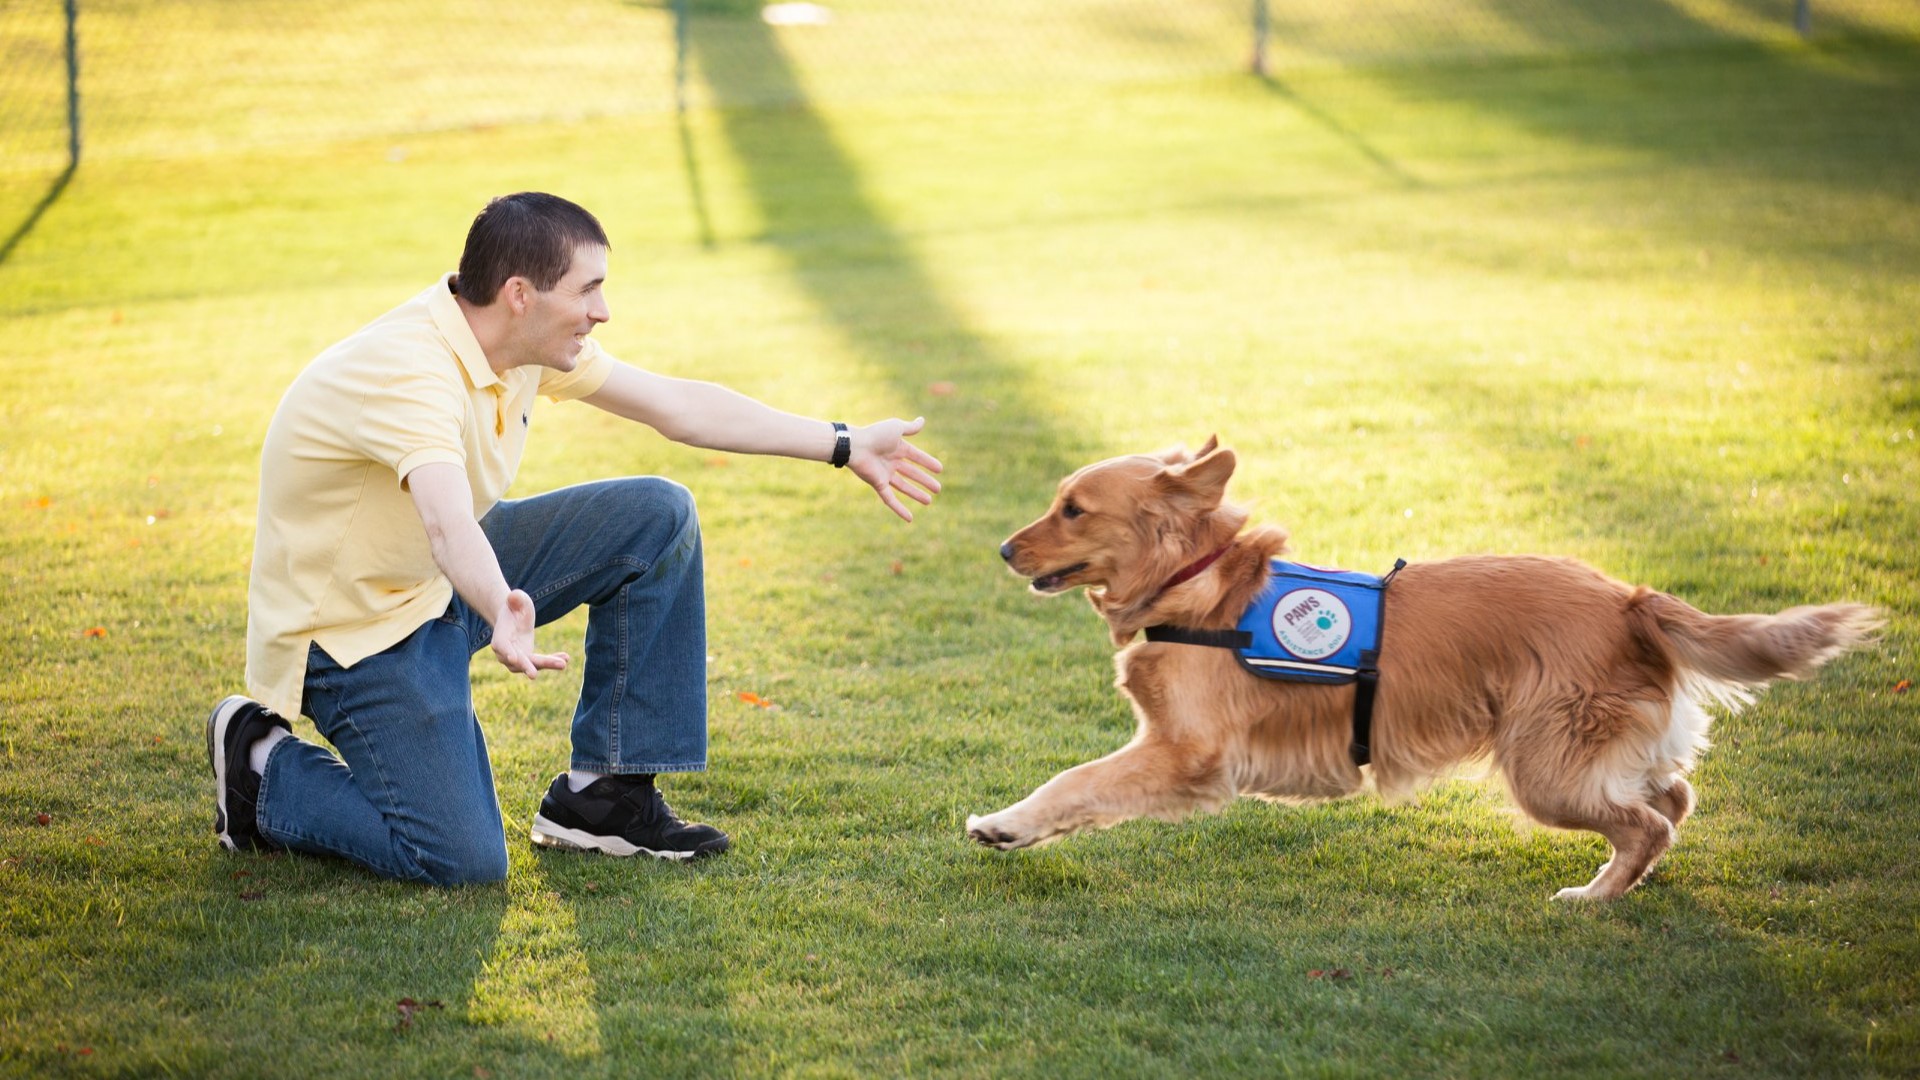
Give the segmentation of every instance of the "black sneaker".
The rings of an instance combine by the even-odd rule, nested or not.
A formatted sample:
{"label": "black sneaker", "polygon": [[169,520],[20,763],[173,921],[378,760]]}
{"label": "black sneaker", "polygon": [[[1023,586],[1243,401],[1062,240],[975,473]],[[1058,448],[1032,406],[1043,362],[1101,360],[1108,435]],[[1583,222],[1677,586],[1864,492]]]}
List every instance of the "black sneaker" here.
{"label": "black sneaker", "polygon": [[550,847],[598,851],[617,856],[644,854],[664,859],[683,861],[724,852],[731,842],[724,832],[710,825],[686,823],[677,817],[658,792],[652,775],[601,777],[578,792],[571,791],[566,772],[552,782],[532,822],[531,837],[534,843]]}
{"label": "black sneaker", "polygon": [[274,850],[279,847],[257,830],[256,815],[261,776],[250,768],[247,758],[254,743],[277,727],[292,731],[288,721],[245,696],[233,695],[220,702],[209,716],[206,729],[209,764],[216,781],[216,814],[214,829],[222,846],[231,851]]}

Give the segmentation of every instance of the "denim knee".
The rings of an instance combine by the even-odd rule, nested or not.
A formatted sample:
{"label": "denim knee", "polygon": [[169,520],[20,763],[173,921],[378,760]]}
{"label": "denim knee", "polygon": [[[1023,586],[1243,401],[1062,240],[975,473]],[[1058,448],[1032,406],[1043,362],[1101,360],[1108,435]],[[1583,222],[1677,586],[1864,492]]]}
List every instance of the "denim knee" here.
{"label": "denim knee", "polygon": [[698,526],[697,511],[693,495],[684,485],[664,477],[647,476],[630,478],[621,482],[621,492],[627,504],[626,510],[634,516],[630,521],[647,514],[668,516],[674,523],[676,534]]}
{"label": "denim knee", "polygon": [[504,836],[493,838],[491,843],[480,837],[475,837],[455,850],[443,850],[432,852],[416,852],[415,862],[424,881],[435,886],[455,886],[496,883],[506,880],[508,869],[508,857]]}

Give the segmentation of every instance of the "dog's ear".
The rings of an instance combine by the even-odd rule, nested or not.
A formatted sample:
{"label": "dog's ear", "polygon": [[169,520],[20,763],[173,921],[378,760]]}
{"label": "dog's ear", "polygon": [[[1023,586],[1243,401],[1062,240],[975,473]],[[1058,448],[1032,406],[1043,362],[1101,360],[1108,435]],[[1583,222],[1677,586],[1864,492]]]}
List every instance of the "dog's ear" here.
{"label": "dog's ear", "polygon": [[1226,486],[1237,464],[1235,454],[1229,449],[1212,449],[1215,440],[1209,438],[1209,453],[1189,463],[1171,467],[1162,474],[1161,482],[1171,497],[1188,502],[1201,509],[1210,509],[1222,502]]}
{"label": "dog's ear", "polygon": [[1216,435],[1210,435],[1202,447],[1197,451],[1189,452],[1183,443],[1149,456],[1156,457],[1168,466],[1178,466],[1185,465],[1214,452],[1218,445]]}

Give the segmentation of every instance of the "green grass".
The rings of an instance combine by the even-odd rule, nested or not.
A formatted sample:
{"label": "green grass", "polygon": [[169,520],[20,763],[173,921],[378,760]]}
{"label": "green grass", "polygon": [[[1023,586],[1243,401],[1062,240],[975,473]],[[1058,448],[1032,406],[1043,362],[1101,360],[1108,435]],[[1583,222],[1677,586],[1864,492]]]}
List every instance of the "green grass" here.
{"label": "green grass", "polygon": [[[1920,47],[1866,39],[1458,67],[1413,65],[1052,93],[618,118],[382,140],[88,164],[0,268],[0,551],[11,615],[0,644],[0,1071],[20,1075],[1431,1075],[1920,1075],[1920,888],[1911,810],[1920,792],[1915,659],[1920,400]],[[576,674],[515,682],[482,659],[474,678],[511,834],[506,887],[427,891],[314,858],[225,856],[212,845],[203,713],[239,684],[258,445],[277,395],[311,355],[447,269],[469,218],[489,194],[554,189],[599,210],[614,239],[608,347],[654,369],[718,379],[793,410],[852,419],[925,413],[949,489],[911,528],[831,469],[680,449],[578,406],[544,406],[517,492],[627,471],[673,475],[700,496],[710,569],[713,771],[670,783],[676,805],[735,834],[728,856],[690,869],[533,851],[523,837],[538,792],[563,761]],[[1883,641],[1719,724],[1683,839],[1642,890],[1598,911],[1547,902],[1605,859],[1597,837],[1515,828],[1494,781],[1448,781],[1413,806],[1252,804],[1182,824],[1140,822],[1009,857],[966,845],[961,823],[1128,737],[1101,628],[1079,602],[1032,600],[992,551],[1078,463],[1217,434],[1242,456],[1233,494],[1293,529],[1301,557],[1360,568],[1476,551],[1569,553],[1724,612],[1850,597],[1888,609]],[[578,615],[544,631],[544,645],[581,651]],[[802,81],[767,42],[755,78]],[[399,1000],[441,1003],[400,1026]]]}

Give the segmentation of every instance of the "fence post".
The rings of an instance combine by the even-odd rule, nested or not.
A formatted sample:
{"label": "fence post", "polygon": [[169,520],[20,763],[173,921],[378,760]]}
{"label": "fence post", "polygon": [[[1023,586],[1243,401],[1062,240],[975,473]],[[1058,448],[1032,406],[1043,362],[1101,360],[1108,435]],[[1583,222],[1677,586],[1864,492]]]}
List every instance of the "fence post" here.
{"label": "fence post", "polygon": [[1797,32],[1803,39],[1811,36],[1811,23],[1810,0],[1796,0],[1794,23]]}
{"label": "fence post", "polygon": [[1253,0],[1253,42],[1250,63],[1250,72],[1256,76],[1263,78],[1268,75],[1267,42],[1269,37],[1269,23],[1268,0]]}
{"label": "fence post", "polygon": [[77,167],[81,153],[79,81],[79,65],[77,35],[77,0],[65,0],[66,41],[69,153],[69,171]]}

